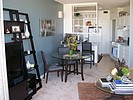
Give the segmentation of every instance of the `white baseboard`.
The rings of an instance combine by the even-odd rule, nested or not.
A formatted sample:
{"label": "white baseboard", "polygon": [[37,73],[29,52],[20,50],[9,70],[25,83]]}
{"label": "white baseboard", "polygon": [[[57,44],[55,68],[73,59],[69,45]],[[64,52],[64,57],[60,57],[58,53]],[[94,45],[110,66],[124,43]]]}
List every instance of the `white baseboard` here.
{"label": "white baseboard", "polygon": [[41,75],[40,78],[43,79],[44,75]]}

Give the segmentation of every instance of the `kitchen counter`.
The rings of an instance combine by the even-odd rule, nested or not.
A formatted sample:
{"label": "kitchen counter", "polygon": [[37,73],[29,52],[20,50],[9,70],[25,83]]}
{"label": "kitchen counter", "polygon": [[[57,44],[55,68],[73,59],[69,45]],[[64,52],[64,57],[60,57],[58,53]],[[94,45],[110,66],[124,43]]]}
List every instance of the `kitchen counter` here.
{"label": "kitchen counter", "polygon": [[117,60],[118,59],[122,60],[123,58],[125,60],[125,64],[128,65],[129,53],[129,44],[128,46],[126,42],[112,42],[111,51],[111,57]]}

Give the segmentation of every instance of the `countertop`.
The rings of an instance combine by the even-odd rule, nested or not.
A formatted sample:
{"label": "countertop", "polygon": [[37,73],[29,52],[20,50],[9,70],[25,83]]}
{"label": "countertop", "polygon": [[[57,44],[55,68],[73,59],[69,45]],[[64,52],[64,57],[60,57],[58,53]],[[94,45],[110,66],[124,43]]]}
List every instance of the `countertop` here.
{"label": "countertop", "polygon": [[112,42],[112,45],[115,46],[121,45],[126,46],[130,46],[126,44],[128,43],[126,42]]}

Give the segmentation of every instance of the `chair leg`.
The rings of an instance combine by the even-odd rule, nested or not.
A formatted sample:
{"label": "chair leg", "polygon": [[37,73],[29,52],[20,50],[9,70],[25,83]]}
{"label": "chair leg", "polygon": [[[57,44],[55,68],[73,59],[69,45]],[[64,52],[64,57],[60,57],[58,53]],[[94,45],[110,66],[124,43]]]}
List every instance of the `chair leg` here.
{"label": "chair leg", "polygon": [[90,70],[92,67],[92,56],[89,58],[91,58],[90,63]]}
{"label": "chair leg", "polygon": [[45,80],[45,68],[44,71],[44,77],[43,77]]}
{"label": "chair leg", "polygon": [[93,52],[93,66],[95,63],[95,54]]}
{"label": "chair leg", "polygon": [[69,65],[69,71],[71,71],[71,65]]}
{"label": "chair leg", "polygon": [[63,83],[63,69],[61,72],[61,79]]}
{"label": "chair leg", "polygon": [[59,71],[57,71],[57,75],[59,78]]}
{"label": "chair leg", "polygon": [[46,84],[48,80],[48,77],[49,73],[47,71],[46,80]]}
{"label": "chair leg", "polygon": [[66,62],[65,69],[65,82],[67,82],[67,78],[68,72],[68,66]]}
{"label": "chair leg", "polygon": [[75,75],[76,67],[75,69],[75,64],[73,65],[74,67],[74,73]]}
{"label": "chair leg", "polygon": [[78,76],[78,61],[76,61],[76,72]]}

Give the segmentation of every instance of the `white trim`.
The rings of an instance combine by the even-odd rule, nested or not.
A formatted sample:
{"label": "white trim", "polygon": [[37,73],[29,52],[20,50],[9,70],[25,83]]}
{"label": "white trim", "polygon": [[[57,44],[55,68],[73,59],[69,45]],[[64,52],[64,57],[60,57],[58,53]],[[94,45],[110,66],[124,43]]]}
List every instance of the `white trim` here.
{"label": "white trim", "polygon": [[5,46],[4,42],[5,44],[4,39],[4,35],[3,20],[3,4],[2,0],[0,2],[0,27],[1,25],[0,30],[0,81],[1,79],[0,84],[0,100],[9,100],[8,86],[7,77],[6,63],[5,56]]}

